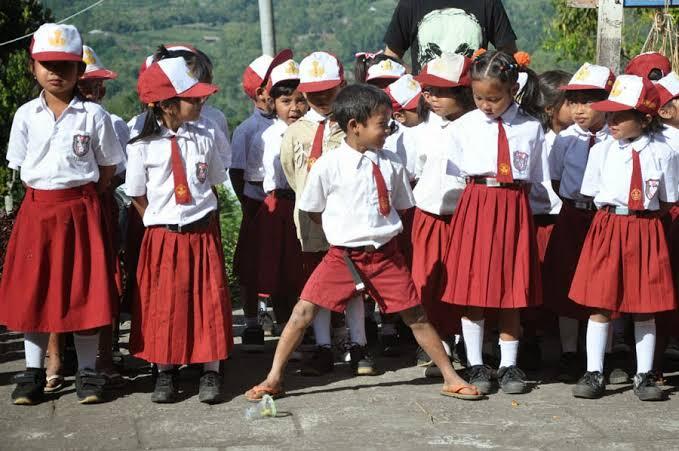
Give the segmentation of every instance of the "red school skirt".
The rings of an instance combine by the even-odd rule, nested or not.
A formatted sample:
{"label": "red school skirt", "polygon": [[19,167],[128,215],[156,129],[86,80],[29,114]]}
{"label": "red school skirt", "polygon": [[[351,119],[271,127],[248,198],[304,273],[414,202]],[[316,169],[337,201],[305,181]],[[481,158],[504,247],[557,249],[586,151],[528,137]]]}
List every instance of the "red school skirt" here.
{"label": "red school skirt", "polygon": [[525,186],[519,185],[514,186],[492,187],[472,182],[463,191],[451,224],[451,238],[447,261],[448,281],[443,300],[456,305],[492,308],[521,308],[541,305],[541,281],[540,264],[533,220]]}
{"label": "red school skirt", "polygon": [[102,215],[99,198],[94,184],[89,184],[79,187],[60,190],[39,190],[28,188],[16,219],[8,245],[0,287],[0,323],[12,330],[27,332],[52,332],[56,333],[87,330],[110,324],[117,305],[113,280],[113,269],[109,264],[102,224]]}
{"label": "red school skirt", "polygon": [[255,219],[263,202],[244,196],[242,203],[242,209],[243,213],[237,242],[233,258],[233,269],[234,273],[239,279],[241,285],[251,287],[257,286],[257,273],[256,269],[258,258],[259,237],[257,235],[257,224]]}
{"label": "red school skirt", "polygon": [[130,341],[130,353],[147,361],[160,364],[182,364],[210,362],[227,358],[233,346],[231,305],[216,221],[209,221],[203,230],[181,233],[175,233],[163,227],[147,227],[142,243],[136,278],[138,289],[132,303],[132,329]]}
{"label": "red school skirt", "polygon": [[653,313],[671,310],[677,307],[667,242],[660,217],[652,214],[637,216],[616,215],[600,209],[596,214],[586,238],[569,293],[570,298],[582,306],[624,313]]}
{"label": "red school skirt", "polygon": [[363,248],[351,249],[332,246],[308,280],[300,296],[304,300],[335,312],[344,312],[346,303],[356,295],[355,283],[343,258],[345,252],[351,258],[366,288],[366,292],[375,300],[383,313],[397,313],[421,304],[404,258],[399,249],[397,239],[393,239],[375,251],[367,251]]}
{"label": "red school skirt", "polygon": [[447,258],[449,248],[450,230],[452,215],[435,215],[416,208],[414,215],[412,230],[412,242],[413,256],[411,274],[419,297],[430,321],[442,338],[460,332],[460,321],[462,314],[462,308],[440,301],[446,288],[448,274],[443,263]]}
{"label": "red school skirt", "polygon": [[301,246],[296,234],[296,229],[293,217],[295,203],[293,191],[282,193],[274,192],[269,194],[261,206],[255,220],[259,247],[258,254],[258,293],[274,296],[292,295],[297,297],[301,291],[306,280],[303,278]]}

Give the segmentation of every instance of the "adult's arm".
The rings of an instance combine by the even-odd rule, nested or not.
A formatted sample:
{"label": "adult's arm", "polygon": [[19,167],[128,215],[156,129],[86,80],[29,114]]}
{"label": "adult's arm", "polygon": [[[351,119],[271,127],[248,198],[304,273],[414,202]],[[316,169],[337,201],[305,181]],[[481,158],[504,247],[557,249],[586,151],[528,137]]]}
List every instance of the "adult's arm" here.
{"label": "adult's arm", "polygon": [[401,58],[410,47],[413,39],[412,35],[413,13],[412,4],[413,0],[400,0],[395,9],[388,27],[385,33],[384,39],[385,45],[385,53],[393,57]]}
{"label": "adult's arm", "polygon": [[490,9],[490,13],[487,17],[488,23],[486,28],[488,33],[487,40],[493,44],[495,48],[510,54],[514,54],[517,50],[516,39],[517,39],[504,6],[501,0],[491,0]]}

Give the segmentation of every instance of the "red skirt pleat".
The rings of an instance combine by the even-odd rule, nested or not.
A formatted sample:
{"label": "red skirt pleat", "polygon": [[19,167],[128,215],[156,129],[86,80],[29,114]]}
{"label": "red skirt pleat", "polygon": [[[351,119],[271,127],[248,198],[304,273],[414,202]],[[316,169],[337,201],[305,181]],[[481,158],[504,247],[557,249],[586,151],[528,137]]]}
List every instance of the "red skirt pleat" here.
{"label": "red skirt pleat", "polygon": [[589,307],[624,313],[651,313],[671,310],[677,307],[666,238],[660,217],[650,216],[645,217],[616,215],[603,211],[598,211],[587,235],[572,283],[569,295],[576,303]]}
{"label": "red skirt pleat", "polygon": [[132,302],[132,331],[130,341],[130,350],[135,356],[154,363],[167,364],[201,363],[225,359],[233,347],[232,324],[232,312],[216,221],[212,221],[205,231],[182,233],[175,233],[160,227],[148,228],[143,238],[137,273],[138,291]]}
{"label": "red skirt pleat", "polygon": [[243,213],[237,242],[233,258],[233,269],[234,273],[238,278],[241,285],[251,287],[255,287],[257,283],[257,269],[259,238],[257,235],[256,218],[258,212],[263,202],[244,196],[242,203],[242,209]]}
{"label": "red skirt pleat", "polygon": [[526,189],[522,187],[492,187],[471,183],[464,190],[451,224],[451,240],[447,261],[448,281],[443,300],[458,305],[493,308],[520,308],[541,305],[541,281],[539,259],[534,227]]}
{"label": "red skirt pleat", "polygon": [[48,191],[28,188],[17,217],[8,245],[0,287],[0,323],[12,330],[27,332],[64,332],[86,330],[111,324],[117,303],[113,281],[113,269],[109,264],[102,224],[102,215],[99,197],[93,183],[77,188]]}

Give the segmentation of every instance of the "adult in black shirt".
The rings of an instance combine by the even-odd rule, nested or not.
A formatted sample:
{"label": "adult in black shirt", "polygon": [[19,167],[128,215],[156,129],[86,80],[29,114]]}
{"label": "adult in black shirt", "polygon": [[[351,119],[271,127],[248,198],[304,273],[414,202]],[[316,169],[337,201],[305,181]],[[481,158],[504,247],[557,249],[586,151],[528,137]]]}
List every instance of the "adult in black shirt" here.
{"label": "adult in black shirt", "polygon": [[413,73],[417,74],[422,66],[443,52],[459,53],[470,57],[477,48],[487,48],[489,42],[499,49],[512,54],[516,51],[516,38],[501,0],[400,0],[395,10],[385,35],[386,53],[399,58],[410,48],[411,52]]}

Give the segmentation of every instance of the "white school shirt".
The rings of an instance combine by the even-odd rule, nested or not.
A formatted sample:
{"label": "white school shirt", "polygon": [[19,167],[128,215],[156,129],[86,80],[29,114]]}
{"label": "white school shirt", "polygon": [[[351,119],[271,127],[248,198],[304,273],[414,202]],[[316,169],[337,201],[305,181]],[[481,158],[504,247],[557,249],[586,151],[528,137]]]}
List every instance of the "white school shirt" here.
{"label": "white school shirt", "polygon": [[6,156],[11,169],[21,168],[20,173],[21,180],[28,186],[35,189],[48,190],[68,189],[99,181],[99,166],[115,166],[122,160],[123,154],[108,113],[98,104],[74,97],[57,120],[44,99],[44,91],[40,96],[19,107],[14,116]]}
{"label": "white school shirt", "polygon": [[[489,117],[480,110],[474,110],[464,115],[452,124],[454,128],[453,135],[458,144],[447,149],[451,156],[451,166],[456,166],[462,176],[486,176],[493,177],[497,176],[498,121]],[[521,111],[515,102],[502,115],[506,135],[508,140],[513,179],[536,183],[550,181],[546,147],[542,127],[539,121]]]}
{"label": "white school shirt", "polygon": [[[555,215],[559,214],[562,204],[561,198],[554,192],[551,181],[547,181],[532,185],[529,195],[529,201],[533,215],[541,215],[548,214]],[[549,159],[553,145],[557,135],[554,131],[550,129],[545,134],[545,142],[548,158]]]}
{"label": "white school shirt", "polygon": [[116,169],[116,175],[122,174],[126,169],[127,162],[126,147],[130,139],[129,134],[129,129],[125,121],[120,117],[112,113],[109,113],[115,133],[122,150],[123,159],[117,164]]}
{"label": "white school shirt", "polygon": [[628,207],[629,192],[633,166],[631,149],[639,152],[644,206],[645,210],[659,210],[659,201],[673,203],[678,200],[679,162],[679,154],[675,152],[664,142],[641,136],[634,141],[610,139],[595,145],[590,152],[590,156],[584,176],[581,191],[585,196],[592,196],[597,207],[608,205]]}
{"label": "white school shirt", "polygon": [[672,126],[666,125],[663,129],[659,134],[658,139],[663,141],[671,147],[675,152],[679,152],[679,129]]}
{"label": "white school shirt", "polygon": [[127,146],[128,162],[125,185],[125,192],[129,197],[147,195],[148,203],[143,219],[145,226],[169,224],[187,225],[204,217],[210,212],[217,209],[217,200],[212,190],[212,186],[220,184],[227,179],[225,169],[218,153],[215,149],[213,136],[208,130],[193,123],[185,123],[176,132],[177,140],[187,177],[191,199],[190,204],[177,204],[175,199],[171,157],[171,145],[170,138],[174,133],[162,126],[162,135],[141,140]]}
{"label": "white school shirt", "polygon": [[415,172],[415,164],[417,159],[414,135],[413,128],[396,123],[397,127],[396,131],[387,138],[384,145],[384,149],[392,152],[398,156],[405,167],[410,181],[414,181],[416,179]]}
{"label": "white school shirt", "polygon": [[[380,248],[403,230],[397,210],[404,210],[414,206],[414,200],[405,169],[397,157],[388,151],[368,151],[362,154],[343,141],[339,147],[331,152],[324,153],[313,166],[307,177],[307,182],[300,200],[299,209],[306,212],[322,212],[322,226],[328,242],[335,246],[358,247],[370,245]],[[372,162],[379,165],[389,193],[391,209],[389,215],[385,217],[379,211],[378,194],[373,175]]]}
{"label": "white school shirt", "polygon": [[276,189],[290,189],[289,185],[280,161],[280,154],[283,135],[289,126],[283,120],[276,118],[273,124],[261,135],[264,142],[263,164],[265,172],[263,183],[263,190],[268,193]]}
{"label": "white school shirt", "polygon": [[262,138],[262,133],[273,124],[273,119],[256,108],[253,113],[235,129],[232,141],[232,150],[233,154],[231,168],[244,170],[244,180],[246,181],[244,188],[244,195],[250,198],[258,200],[264,200],[266,194],[261,186],[247,182],[262,182],[264,178],[263,158],[264,144]]}
{"label": "white school shirt", "polygon": [[448,155],[448,148],[457,144],[453,138],[453,123],[430,111],[428,119],[423,126],[417,129],[416,147],[419,155],[418,161],[420,165],[418,182],[413,191],[416,201],[416,205],[419,209],[435,215],[449,215],[453,213],[463,190],[466,186],[465,180],[454,166],[449,164]]}
{"label": "white school shirt", "polygon": [[204,104],[201,111],[201,115],[211,120],[220,131],[222,132],[230,146],[230,133],[227,119],[223,112],[219,109],[208,104]]}
{"label": "white school shirt", "polygon": [[555,140],[551,153],[549,154],[550,172],[552,179],[560,181],[559,193],[561,197],[573,200],[582,200],[581,188],[583,177],[590,153],[589,144],[591,136],[595,135],[595,144],[611,138],[607,125],[594,134],[588,130],[585,130],[577,124],[573,124],[558,135]]}

